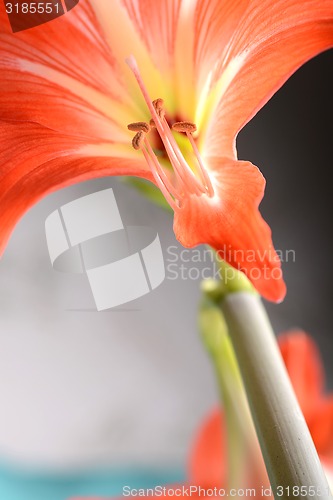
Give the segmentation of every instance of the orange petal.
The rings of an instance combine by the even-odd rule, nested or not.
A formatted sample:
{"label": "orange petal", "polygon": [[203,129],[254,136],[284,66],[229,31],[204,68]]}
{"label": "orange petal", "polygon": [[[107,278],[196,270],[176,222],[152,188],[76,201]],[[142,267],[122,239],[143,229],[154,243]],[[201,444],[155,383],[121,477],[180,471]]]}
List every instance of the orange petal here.
{"label": "orange petal", "polygon": [[4,5],[0,6],[0,119],[7,120],[34,121],[50,128],[79,137],[125,142],[130,138],[126,129],[127,120],[133,121],[128,97],[120,81],[115,58],[103,38],[100,26],[87,1],[81,3],[64,16],[32,29],[12,34],[4,9]]}
{"label": "orange petal", "polygon": [[309,419],[312,414],[315,410],[319,400],[321,399],[324,383],[324,371],[319,351],[315,343],[310,336],[300,330],[293,330],[279,336],[279,346],[287,369],[296,394],[306,419]]}
{"label": "orange petal", "polygon": [[6,243],[18,219],[35,203],[48,193],[60,188],[77,182],[108,175],[134,175],[150,179],[151,176],[144,161],[136,156],[132,158],[122,156],[120,151],[113,144],[91,143],[60,134],[38,124],[13,122],[0,122],[0,134],[3,144],[0,156],[1,189],[0,194],[0,255],[3,251]]}
{"label": "orange petal", "polygon": [[243,17],[250,0],[201,0],[196,6],[194,17],[194,61],[198,83],[203,83],[209,74],[213,72],[212,77],[219,78],[222,69],[220,65],[227,58],[230,44],[232,39],[237,31],[240,20]]}
{"label": "orange petal", "polygon": [[90,3],[103,30],[104,37],[116,59],[118,72],[121,73],[127,89],[135,102],[139,104],[142,113],[146,108],[136,83],[124,60],[131,55],[135,57],[142,77],[152,98],[163,97],[167,103],[168,111],[174,113],[175,100],[174,49],[181,0],[146,0],[142,1],[132,0],[114,0],[110,1],[90,0]]}
{"label": "orange petal", "polygon": [[[214,488],[225,488],[228,482],[227,443],[228,439],[224,412],[219,408],[215,408],[204,421],[196,437],[189,459],[189,470],[188,472],[189,484],[195,484],[207,489]],[[269,483],[263,460],[260,451],[259,445],[254,442],[250,446],[247,439],[243,435],[243,449],[239,458],[240,462],[239,467],[244,468],[239,487],[253,488],[268,487]]]}
{"label": "orange petal", "polygon": [[[225,84],[220,87],[220,101],[208,130],[207,154],[212,155],[225,154],[232,155],[235,138],[238,132],[264,105],[283,84],[300,66],[320,52],[333,46],[333,2],[329,0],[251,0],[244,9],[227,51],[222,53],[216,64],[220,68],[220,72],[215,73],[215,82],[220,76],[227,75]],[[218,58],[219,36],[223,36],[217,26],[207,49],[208,57],[212,56],[213,50]],[[222,12],[224,2],[220,2]],[[233,66],[238,70],[233,72]]]}
{"label": "orange petal", "polygon": [[154,61],[157,67],[171,69],[173,60],[173,55],[178,22],[180,8],[182,1],[178,0],[146,0],[142,2],[138,2],[135,0],[121,0],[120,4],[122,3],[127,12],[128,17],[144,42],[147,49],[152,55]]}
{"label": "orange petal", "polygon": [[178,24],[176,33],[174,53],[175,67],[177,107],[176,111],[177,115],[194,122],[201,127],[199,132],[203,133],[203,126],[199,115],[203,112],[209,116],[206,90],[209,90],[210,82],[215,79],[216,73],[220,74],[221,64],[227,55],[230,42],[234,34],[240,19],[244,12],[249,0],[195,0],[193,1],[182,1],[180,6]]}
{"label": "orange petal", "polygon": [[181,209],[175,213],[174,229],[176,236],[185,247],[192,247],[199,244],[209,244],[219,252],[219,256],[225,259],[229,264],[245,273],[263,297],[273,301],[281,301],[284,297],[286,290],[282,275],[280,261],[273,247],[270,228],[262,218],[258,209],[259,204],[264,194],[265,181],[258,168],[247,162],[235,161],[225,158],[210,158],[205,160],[210,169],[215,192],[215,196],[211,198],[204,196],[199,197],[193,196],[186,199]]}
{"label": "orange petal", "polygon": [[333,396],[325,397],[323,392],[324,386],[324,370],[319,350],[310,336],[301,330],[292,330],[281,335],[278,340],[280,349],[296,394],[305,417],[321,461],[327,467],[332,470],[333,466]]}
{"label": "orange petal", "polygon": [[315,413],[308,422],[309,428],[321,460],[332,469],[333,467],[333,395],[315,404]]}
{"label": "orange petal", "polygon": [[226,475],[227,473],[226,454],[227,438],[225,430],[224,414],[217,407],[203,423],[196,438],[190,457],[189,468],[189,483],[199,485],[204,488],[219,487],[226,485],[227,479]]}

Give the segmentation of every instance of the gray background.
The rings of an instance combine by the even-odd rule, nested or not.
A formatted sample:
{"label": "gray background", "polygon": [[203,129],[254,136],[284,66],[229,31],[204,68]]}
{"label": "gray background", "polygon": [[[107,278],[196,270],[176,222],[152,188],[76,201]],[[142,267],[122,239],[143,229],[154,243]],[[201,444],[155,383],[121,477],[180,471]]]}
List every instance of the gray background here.
{"label": "gray background", "polygon": [[[85,467],[98,464],[184,464],[191,438],[200,420],[217,400],[217,393],[210,366],[199,340],[196,327],[196,308],[199,298],[199,281],[167,280],[152,293],[116,310],[98,313],[94,311],[94,304],[85,276],[56,273],[50,265],[44,233],[44,221],[51,212],[67,202],[96,190],[112,186],[125,224],[153,226],[158,232],[163,246],[178,245],[173,236],[171,216],[142,198],[133,190],[113,179],[107,178],[78,185],[53,194],[34,207],[18,225],[0,265],[0,394],[2,406],[0,414],[0,459],[33,466],[56,469]],[[332,300],[332,233],[331,214],[332,124],[333,53],[327,52],[303,67],[242,132],[238,141],[239,156],[258,165],[267,179],[267,193],[261,209],[272,228],[276,248],[296,250],[296,262],[283,266],[289,293],[283,305],[267,305],[276,332],[298,325],[312,333],[321,347],[330,381],[333,375],[331,363],[333,348],[331,320]]]}

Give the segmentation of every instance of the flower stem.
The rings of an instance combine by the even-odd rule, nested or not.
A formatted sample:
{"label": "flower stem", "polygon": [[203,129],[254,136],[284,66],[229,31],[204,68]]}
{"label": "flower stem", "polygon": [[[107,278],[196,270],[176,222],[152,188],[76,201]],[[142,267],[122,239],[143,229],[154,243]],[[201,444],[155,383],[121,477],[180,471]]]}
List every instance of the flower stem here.
{"label": "flower stem", "polygon": [[199,313],[199,326],[203,342],[211,358],[215,372],[222,405],[225,416],[227,443],[227,450],[228,486],[229,490],[239,488],[243,485],[247,467],[246,461],[247,451],[251,447],[254,430],[241,377],[229,336],[224,318],[219,307],[206,296],[202,301]]}
{"label": "flower stem", "polygon": [[241,372],[250,407],[273,492],[275,498],[301,497],[305,499],[322,498],[332,498],[327,481],[310,434],[296,398],[285,367],[271,326],[260,298],[255,294],[248,291],[237,291],[233,293],[225,294],[220,304],[227,323],[229,332]]}

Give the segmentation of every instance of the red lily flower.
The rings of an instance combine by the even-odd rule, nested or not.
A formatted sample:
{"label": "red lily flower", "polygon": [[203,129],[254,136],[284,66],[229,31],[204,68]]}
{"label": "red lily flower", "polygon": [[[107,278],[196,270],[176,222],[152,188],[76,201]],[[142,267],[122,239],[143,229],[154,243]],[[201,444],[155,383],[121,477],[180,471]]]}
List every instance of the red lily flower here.
{"label": "red lily flower", "polygon": [[[272,244],[270,229],[261,217],[258,207],[264,193],[265,181],[258,169],[248,162],[237,161],[235,142],[237,133],[245,125],[301,64],[333,44],[333,1],[329,0],[149,0],[142,2],[131,0],[81,0],[80,4],[64,16],[30,30],[13,34],[2,4],[0,15],[0,122],[1,136],[0,171],[1,179],[0,248],[2,252],[17,220],[38,200],[52,191],[76,182],[107,175],[134,175],[153,181],[159,186],[175,212],[174,227],[176,236],[183,245],[189,247],[202,243],[210,244],[233,266],[243,270],[263,296],[274,301],[282,300],[286,292],[279,261]],[[125,126],[133,122],[146,122],[134,126],[136,152],[130,145],[132,136]],[[131,72],[124,62],[133,53],[138,65],[130,58]],[[170,126],[177,122],[175,128],[187,134],[170,133]],[[156,127],[146,135],[151,117]],[[164,98],[164,104],[158,99],[152,107],[150,98]]]}
{"label": "red lily flower", "polygon": [[[324,371],[319,352],[311,337],[301,331],[295,330],[279,336],[279,346],[297,397],[317,449],[320,460],[327,472],[333,473],[333,394],[327,396],[324,392]],[[227,483],[227,472],[226,453],[227,439],[223,411],[216,409],[209,416],[199,432],[191,457],[189,474],[190,478],[190,484],[198,484],[205,488],[225,488]],[[269,487],[269,481],[262,461],[262,470],[256,469],[255,474],[249,469],[250,487],[257,487],[258,492],[262,486]],[[249,463],[249,467],[253,464]]]}

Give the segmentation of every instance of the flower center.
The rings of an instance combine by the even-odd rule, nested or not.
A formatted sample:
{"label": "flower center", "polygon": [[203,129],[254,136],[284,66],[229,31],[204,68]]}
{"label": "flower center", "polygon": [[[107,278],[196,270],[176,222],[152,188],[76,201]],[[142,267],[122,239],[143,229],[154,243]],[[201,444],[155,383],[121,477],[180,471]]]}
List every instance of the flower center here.
{"label": "flower center", "polygon": [[[173,135],[165,116],[164,104],[163,99],[158,99],[151,101],[146,88],[140,74],[137,64],[133,56],[126,61],[135,76],[152,117],[149,123],[143,122],[132,123],[128,125],[128,129],[136,133],[132,141],[134,149],[141,150],[145,158],[157,184],[167,201],[174,210],[181,208],[182,202],[186,197],[193,195],[200,196],[205,194],[211,197],[215,194],[207,171],[204,166],[203,162],[197,147],[193,134],[197,129],[196,125],[190,122],[183,121],[174,123],[171,128],[176,132],[185,134],[191,145],[197,162],[199,176],[197,177],[186,161]],[[156,130],[164,146],[165,152],[168,157],[173,169],[173,176],[169,176],[161,164],[152,147],[148,139],[148,135],[152,128]]]}

